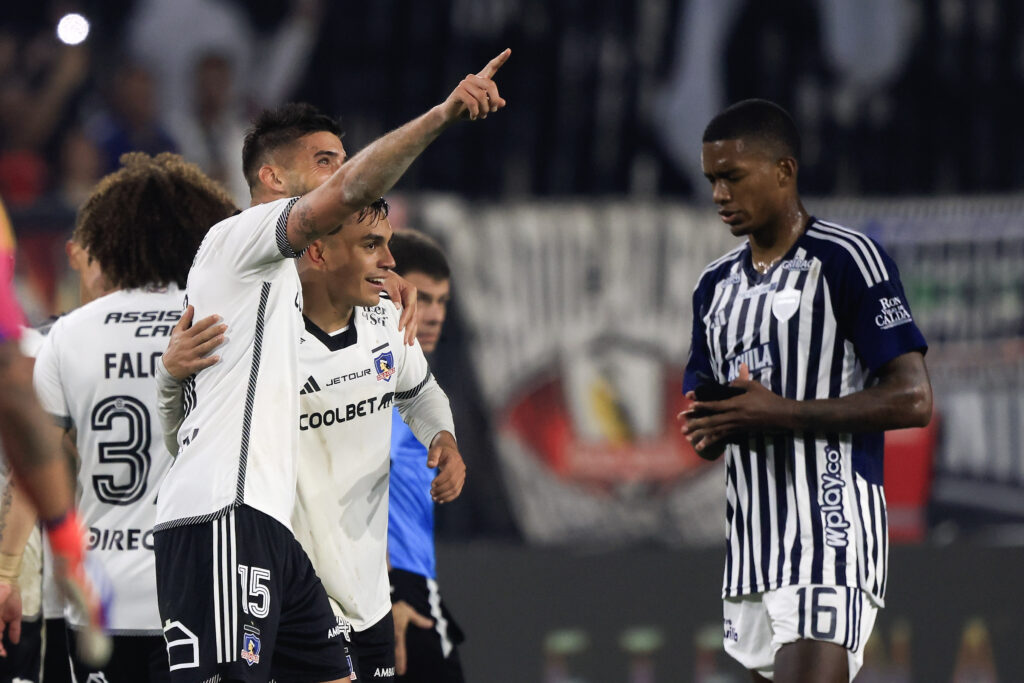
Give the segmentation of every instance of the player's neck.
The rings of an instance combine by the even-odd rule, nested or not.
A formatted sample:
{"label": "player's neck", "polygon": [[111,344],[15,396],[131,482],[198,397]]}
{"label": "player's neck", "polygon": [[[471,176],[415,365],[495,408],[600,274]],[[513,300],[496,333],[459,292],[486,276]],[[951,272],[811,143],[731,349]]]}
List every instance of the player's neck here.
{"label": "player's neck", "polygon": [[748,236],[751,249],[751,259],[754,269],[761,273],[765,273],[773,267],[793,246],[805,230],[809,217],[799,200],[790,211],[784,213],[776,220]]}
{"label": "player's neck", "polygon": [[303,288],[303,314],[318,327],[325,332],[332,333],[349,325],[352,319],[354,308],[350,303],[332,300],[330,294],[322,289],[314,291],[306,291],[312,288]]}

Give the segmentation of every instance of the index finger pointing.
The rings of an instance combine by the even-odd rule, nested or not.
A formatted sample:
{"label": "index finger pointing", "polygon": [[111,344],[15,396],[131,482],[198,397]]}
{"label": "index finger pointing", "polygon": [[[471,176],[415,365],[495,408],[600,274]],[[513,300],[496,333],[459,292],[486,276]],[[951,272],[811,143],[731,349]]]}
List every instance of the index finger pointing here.
{"label": "index finger pointing", "polygon": [[507,48],[505,50],[490,61],[477,75],[489,79],[493,77],[498,70],[508,59],[511,53],[511,49]]}

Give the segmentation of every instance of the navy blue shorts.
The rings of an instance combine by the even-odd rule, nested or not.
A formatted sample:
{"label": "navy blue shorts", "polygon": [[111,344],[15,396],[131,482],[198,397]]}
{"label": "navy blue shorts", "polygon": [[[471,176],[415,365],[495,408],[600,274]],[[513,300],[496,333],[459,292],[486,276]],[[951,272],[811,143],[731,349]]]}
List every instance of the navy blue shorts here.
{"label": "navy blue shorts", "polygon": [[290,530],[268,515],[247,506],[241,506],[212,521],[160,530],[154,534],[159,610],[163,624],[172,682],[199,683],[220,675],[220,680],[262,683],[274,679],[279,683],[331,681],[349,676],[344,640],[329,604],[328,597],[307,556]]}
{"label": "navy blue shorts", "polygon": [[[130,636],[116,635],[112,637],[112,650],[110,660],[102,667],[97,668],[89,666],[80,661],[75,654],[77,646],[77,633],[72,627],[67,629],[67,647],[71,657],[71,663],[76,681],[84,682],[93,681],[102,681],[106,683],[170,683],[170,677],[164,639],[160,636]],[[50,676],[47,670],[46,681],[49,683]]]}
{"label": "navy blue shorts", "polygon": [[434,621],[433,628],[422,629],[410,624],[406,631],[407,673],[395,679],[401,683],[463,683],[464,677],[457,647],[464,639],[463,633],[441,598],[436,581],[414,573],[394,568],[389,574],[392,587],[392,603],[403,599],[418,612]]}
{"label": "navy blue shorts", "polygon": [[394,621],[390,610],[382,619],[362,631],[351,631],[348,650],[350,654],[357,681],[371,681],[375,683],[392,683],[395,679],[395,644]]}

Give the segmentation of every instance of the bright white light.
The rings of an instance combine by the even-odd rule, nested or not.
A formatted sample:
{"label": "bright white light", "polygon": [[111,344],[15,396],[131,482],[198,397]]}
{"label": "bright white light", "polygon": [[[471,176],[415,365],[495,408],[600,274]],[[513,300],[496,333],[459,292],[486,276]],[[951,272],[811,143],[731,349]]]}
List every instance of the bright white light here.
{"label": "bright white light", "polygon": [[90,29],[90,25],[87,19],[82,15],[75,13],[71,13],[62,17],[59,21],[57,27],[57,36],[60,41],[69,45],[76,45],[81,43],[87,38]]}

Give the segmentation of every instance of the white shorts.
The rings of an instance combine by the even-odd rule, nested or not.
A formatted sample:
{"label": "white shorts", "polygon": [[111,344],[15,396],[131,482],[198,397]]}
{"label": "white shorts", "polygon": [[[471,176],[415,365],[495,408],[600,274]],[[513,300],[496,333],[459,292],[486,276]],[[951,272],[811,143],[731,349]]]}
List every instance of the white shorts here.
{"label": "white shorts", "polygon": [[808,585],[785,587],[771,591],[724,600],[724,646],[727,653],[748,669],[773,680],[775,654],[783,645],[802,639],[818,640],[837,644],[847,649],[849,677],[851,681],[862,666],[864,646],[872,630],[877,614],[877,607],[869,596],[859,589],[841,586]]}

